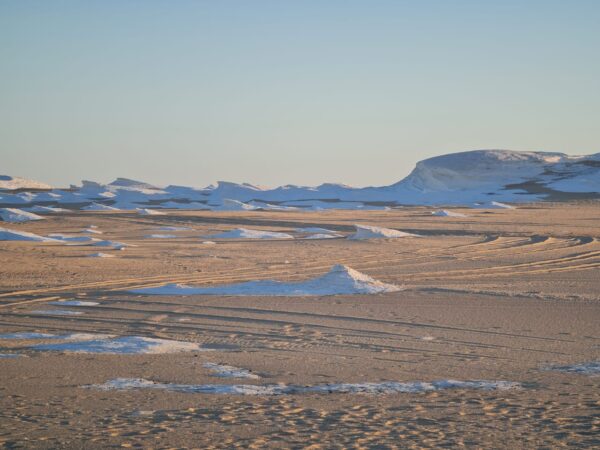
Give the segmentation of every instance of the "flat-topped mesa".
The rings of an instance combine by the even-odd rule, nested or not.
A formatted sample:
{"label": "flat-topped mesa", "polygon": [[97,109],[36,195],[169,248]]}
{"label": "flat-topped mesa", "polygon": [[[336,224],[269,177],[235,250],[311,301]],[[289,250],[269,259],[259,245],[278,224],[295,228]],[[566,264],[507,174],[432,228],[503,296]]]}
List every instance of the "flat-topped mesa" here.
{"label": "flat-topped mesa", "polygon": [[481,189],[489,186],[493,188],[529,181],[538,181],[543,183],[553,182],[559,176],[573,177],[586,172],[595,172],[600,175],[600,166],[594,169],[594,164],[587,164],[588,161],[600,161],[600,154],[585,156],[570,156],[562,153],[546,152],[522,152],[507,150],[477,150],[437,156],[419,162],[409,176],[392,186],[410,188],[423,192],[446,191]]}

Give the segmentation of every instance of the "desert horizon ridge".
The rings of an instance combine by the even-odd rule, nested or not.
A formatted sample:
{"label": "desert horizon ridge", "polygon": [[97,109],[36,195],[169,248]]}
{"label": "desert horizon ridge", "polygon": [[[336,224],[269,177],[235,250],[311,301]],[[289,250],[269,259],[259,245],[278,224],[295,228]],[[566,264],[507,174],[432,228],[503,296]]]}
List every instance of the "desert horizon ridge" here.
{"label": "desert horizon ridge", "polygon": [[89,210],[138,210],[150,215],[154,208],[231,211],[250,210],[313,210],[336,209],[377,210],[398,206],[415,205],[451,205],[489,208],[504,207],[503,202],[523,203],[544,200],[555,201],[600,199],[600,153],[582,156],[576,156],[553,152],[530,152],[506,150],[474,150],[437,156],[419,162],[407,177],[390,186],[355,188],[341,184],[325,183],[315,187],[287,185],[272,189],[259,187],[246,183],[219,182],[205,188],[195,188],[177,185],[161,187],[125,178],[119,178],[108,184],[83,180],[81,186],[72,185],[67,189],[54,188],[41,182],[8,175],[0,176],[0,207],[30,207],[32,212],[41,211],[52,212],[52,208],[61,208]]}

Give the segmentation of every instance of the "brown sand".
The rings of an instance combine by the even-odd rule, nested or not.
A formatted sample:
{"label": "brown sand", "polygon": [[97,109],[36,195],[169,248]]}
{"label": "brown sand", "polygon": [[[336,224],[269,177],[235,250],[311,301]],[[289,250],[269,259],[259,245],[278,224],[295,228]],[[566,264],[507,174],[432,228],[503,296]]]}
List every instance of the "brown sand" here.
{"label": "brown sand", "polygon": [[[28,357],[0,360],[0,445],[9,448],[449,448],[600,448],[600,377],[543,370],[548,365],[600,361],[600,206],[596,201],[565,204],[536,204],[514,210],[463,210],[469,218],[433,217],[425,207],[376,212],[275,213],[271,212],[220,213],[172,211],[168,216],[142,216],[126,213],[77,213],[55,216],[39,222],[6,226],[36,233],[75,233],[93,223],[104,231],[103,238],[137,245],[122,251],[78,245],[0,241],[0,332],[35,331],[52,333],[83,332],[146,336],[210,344],[222,350],[211,352],[147,355],[101,355],[35,352],[25,347],[34,341],[0,341],[0,353],[20,352]],[[506,380],[524,383],[524,389],[504,391],[448,390],[428,393],[375,395],[357,394],[314,394],[271,396],[238,396],[177,393],[158,390],[102,391],[80,387],[119,377],[191,384],[313,384],[351,382],[458,380]],[[129,289],[175,282],[206,285],[261,279],[300,280],[320,275],[339,262],[386,282],[404,285],[406,290],[390,294],[299,298],[194,296],[188,297],[144,296],[127,293]],[[222,240],[216,245],[205,245],[199,236],[240,226],[288,232],[297,227],[319,226],[350,234],[354,222],[421,233],[422,238],[362,241],[339,239],[311,241]],[[38,309],[60,309],[46,304],[53,299],[97,300],[99,306],[61,308],[85,312],[81,316],[62,317],[31,314]],[[218,379],[202,366],[208,361],[248,368],[264,377],[260,380]],[[157,226],[192,226],[190,232],[157,231]],[[178,234],[178,239],[146,239],[151,233]],[[114,254],[116,258],[86,258],[97,251]]]}

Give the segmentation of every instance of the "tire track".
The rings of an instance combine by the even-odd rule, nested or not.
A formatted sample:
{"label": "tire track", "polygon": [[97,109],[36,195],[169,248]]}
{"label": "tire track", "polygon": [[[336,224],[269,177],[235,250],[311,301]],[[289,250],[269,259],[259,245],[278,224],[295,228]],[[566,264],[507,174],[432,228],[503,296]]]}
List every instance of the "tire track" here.
{"label": "tire track", "polygon": [[[263,270],[256,266],[247,266],[200,276],[196,274],[175,274],[128,278],[33,289],[9,292],[0,294],[0,298],[53,293],[69,292],[75,290],[98,290],[107,289],[111,291],[136,288],[161,286],[166,283],[181,283],[194,282],[206,284],[213,284],[217,282],[247,281],[250,277],[259,277],[286,276],[296,279],[300,279],[304,276],[321,272],[330,268],[332,264],[338,263],[351,265],[358,269],[376,268],[383,265],[391,265],[397,268],[417,265],[419,260],[428,260],[427,264],[431,264],[431,259],[447,256],[456,256],[473,255],[469,251],[456,253],[447,249],[432,255],[424,255],[408,260],[405,255],[414,255],[415,251],[409,251],[397,253],[395,258],[381,259],[381,253],[373,253],[362,256],[358,261],[354,258],[344,258],[333,260],[317,261],[293,268],[286,268],[282,270]],[[572,256],[518,264],[470,269],[459,269],[452,271],[422,272],[418,274],[408,273],[402,275],[407,278],[448,277],[455,278],[457,273],[464,277],[474,273],[483,273],[517,269],[523,267],[533,267],[544,265],[565,263],[583,258],[596,257],[600,252],[588,252]],[[531,242],[531,240],[510,239],[499,244],[504,246],[498,248],[481,250],[475,253],[488,253],[495,254],[500,250],[514,249],[516,245],[529,247],[546,244],[547,239],[541,242]],[[569,248],[573,246],[595,244],[595,240],[585,242],[576,239],[567,241],[561,239],[560,242],[580,242],[563,248]],[[529,253],[540,251],[533,248]],[[9,306],[17,303],[10,303],[1,306]],[[485,243],[479,243],[470,245],[485,245]],[[545,249],[541,251],[550,251],[552,249]]]}

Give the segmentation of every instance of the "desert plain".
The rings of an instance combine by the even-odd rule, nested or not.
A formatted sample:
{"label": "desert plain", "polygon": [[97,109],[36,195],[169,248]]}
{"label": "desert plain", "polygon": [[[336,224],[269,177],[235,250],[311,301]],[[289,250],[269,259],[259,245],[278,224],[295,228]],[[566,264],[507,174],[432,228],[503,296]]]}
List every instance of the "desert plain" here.
{"label": "desert plain", "polygon": [[[9,227],[45,236],[55,232],[76,237],[93,224],[105,239],[129,244],[122,250],[97,248],[86,242],[0,242],[0,430],[0,448],[324,448],[600,448],[600,378],[597,369],[600,354],[600,203],[596,201],[523,204],[514,209],[452,209],[467,217],[435,217],[426,207],[406,207],[383,211],[262,212],[170,211],[161,216],[143,216],[128,212],[72,212],[45,215],[46,219]],[[380,281],[401,287],[399,291],[374,294],[307,296],[150,295],[131,292],[176,283],[194,286],[218,286],[257,280],[301,281],[324,275],[335,264],[343,264]],[[74,334],[148,338],[196,344],[193,351],[134,353],[76,352],[52,344]],[[294,239],[216,239],[205,237],[240,227],[293,234]],[[418,235],[393,239],[348,240],[356,224],[390,228]],[[414,383],[404,390],[339,389],[340,384],[389,383]],[[330,239],[306,239],[296,228],[321,227],[341,235]],[[481,389],[448,381],[507,382],[506,388]],[[209,364],[241,369],[241,377],[218,376]],[[240,392],[209,390],[206,386],[244,385]],[[146,381],[120,388],[105,383],[121,379]],[[260,390],[265,386],[296,386],[289,390]],[[100,251],[113,257],[89,257]],[[52,314],[56,311],[72,311],[67,315]]]}

